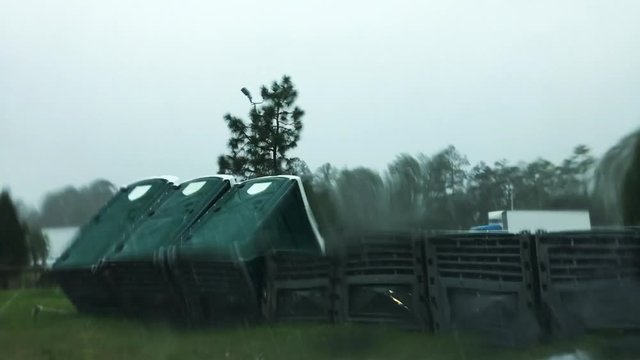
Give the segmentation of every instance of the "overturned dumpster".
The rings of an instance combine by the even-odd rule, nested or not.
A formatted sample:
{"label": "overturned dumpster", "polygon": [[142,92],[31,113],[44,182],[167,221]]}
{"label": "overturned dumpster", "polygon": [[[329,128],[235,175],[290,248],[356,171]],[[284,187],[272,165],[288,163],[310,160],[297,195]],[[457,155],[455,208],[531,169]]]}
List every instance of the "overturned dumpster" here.
{"label": "overturned dumpster", "polygon": [[200,217],[196,223],[183,234],[177,246],[167,249],[167,262],[181,293],[185,299],[190,317],[193,321],[213,325],[242,321],[249,322],[262,320],[265,312],[265,255],[273,251],[290,251],[318,255],[324,253],[324,242],[319,233],[308,203],[300,178],[292,176],[275,176],[254,179],[243,182],[234,187]]}
{"label": "overturned dumpster", "polygon": [[116,295],[119,304],[128,315],[141,317],[167,317],[179,321],[185,320],[184,302],[176,286],[166,262],[166,251],[170,246],[174,246],[179,239],[180,235],[229,190],[234,183],[232,176],[221,175],[195,179],[183,183],[157,208],[148,212],[144,221],[123,241],[113,245],[105,255],[103,265],[100,269],[100,274]]}
{"label": "overturned dumpster", "polygon": [[89,223],[85,224],[71,244],[53,265],[51,271],[65,293],[78,310],[84,312],[110,312],[119,310],[113,293],[98,274],[103,262],[103,258],[112,247],[125,241],[134,229],[141,224],[145,217],[162,203],[173,190],[174,183],[168,179],[154,178],[136,182],[120,190],[92,219]]}

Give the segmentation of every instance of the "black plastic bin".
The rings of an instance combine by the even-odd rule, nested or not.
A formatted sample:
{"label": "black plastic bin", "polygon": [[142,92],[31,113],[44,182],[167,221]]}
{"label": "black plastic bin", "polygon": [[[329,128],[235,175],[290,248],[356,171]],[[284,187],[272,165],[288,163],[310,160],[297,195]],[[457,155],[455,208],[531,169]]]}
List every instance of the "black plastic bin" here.
{"label": "black plastic bin", "polygon": [[285,321],[333,322],[337,320],[338,298],[336,294],[336,265],[333,259],[326,256],[315,256],[302,254],[295,252],[276,252],[266,256],[267,274],[266,290],[267,296],[264,302],[267,320],[276,322]]}
{"label": "black plastic bin", "polygon": [[422,249],[422,235],[418,233],[389,232],[383,231],[344,239],[345,247],[340,257],[339,274],[339,294],[341,302],[341,316],[344,321],[364,323],[391,324],[406,328],[423,330],[431,328],[431,322],[426,301],[426,290]]}
{"label": "black plastic bin", "polygon": [[636,229],[620,229],[538,234],[537,239],[538,270],[540,281],[540,296],[552,330],[557,335],[572,335],[587,330],[618,329],[640,329],[640,232]]}
{"label": "black plastic bin", "polygon": [[434,235],[429,237],[425,244],[425,254],[430,308],[434,318],[434,330],[439,331],[464,331],[478,334],[493,342],[509,346],[517,346],[532,343],[543,334],[538,321],[534,292],[535,287],[531,269],[531,237],[527,235],[518,235],[503,233],[466,233],[462,234]]}

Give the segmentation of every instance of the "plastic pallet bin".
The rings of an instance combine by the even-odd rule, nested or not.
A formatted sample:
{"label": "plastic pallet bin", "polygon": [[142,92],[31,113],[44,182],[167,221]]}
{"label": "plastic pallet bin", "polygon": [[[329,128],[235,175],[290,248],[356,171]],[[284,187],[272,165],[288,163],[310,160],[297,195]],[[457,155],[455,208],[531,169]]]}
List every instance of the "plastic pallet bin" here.
{"label": "plastic pallet bin", "polygon": [[136,182],[120,190],[93,218],[90,222],[84,225],[72,243],[52,266],[52,274],[66,295],[80,312],[110,312],[118,310],[118,305],[113,296],[112,290],[99,275],[99,269],[103,258],[112,246],[126,240],[130,234],[141,222],[148,212],[156,208],[165,200],[172,190],[173,183],[166,179],[157,178]]}
{"label": "plastic pallet bin", "polygon": [[587,330],[618,329],[640,329],[640,312],[637,307],[640,302],[640,233],[637,229],[631,230],[618,230],[570,232],[539,234],[536,240],[541,301],[548,316],[549,326],[556,335],[572,335]]}
{"label": "plastic pallet bin", "polygon": [[537,319],[537,308],[535,304],[534,283],[531,268],[531,238],[527,235],[518,235],[502,233],[492,233],[480,234],[464,234],[434,235],[428,238],[425,244],[425,253],[429,302],[434,321],[434,330],[439,331],[462,331],[476,333],[496,344],[508,346],[520,346],[536,342],[543,334]]}
{"label": "plastic pallet bin", "polygon": [[135,316],[168,318],[180,321],[185,320],[185,307],[167,264],[167,248],[173,245],[179,240],[179,236],[231,188],[234,179],[229,176],[213,176],[195,179],[181,184],[158,208],[148,213],[146,218],[131,234],[126,240],[113,246],[105,257],[104,264],[101,268],[102,274],[114,290],[122,307],[129,314]]}
{"label": "plastic pallet bin", "polygon": [[421,234],[382,232],[346,239],[339,267],[341,310],[342,319],[348,322],[390,324],[406,328],[423,330],[430,328],[430,318],[426,301],[426,286],[424,282],[424,270]]}
{"label": "plastic pallet bin", "polygon": [[334,323],[338,317],[337,309],[336,280],[336,270],[335,261],[326,256],[316,256],[306,255],[295,252],[279,252],[267,255],[267,277],[266,290],[267,296],[264,302],[267,320],[276,322],[291,321],[327,322]]}
{"label": "plastic pallet bin", "polygon": [[295,251],[312,254],[323,254],[324,245],[309,207],[301,180],[292,176],[275,176],[249,180],[236,185],[208,210],[184,235],[173,256],[169,256],[169,264],[184,295],[193,320],[215,325],[238,322],[257,321],[263,319],[262,299],[264,295],[265,269],[265,254],[274,251]]}

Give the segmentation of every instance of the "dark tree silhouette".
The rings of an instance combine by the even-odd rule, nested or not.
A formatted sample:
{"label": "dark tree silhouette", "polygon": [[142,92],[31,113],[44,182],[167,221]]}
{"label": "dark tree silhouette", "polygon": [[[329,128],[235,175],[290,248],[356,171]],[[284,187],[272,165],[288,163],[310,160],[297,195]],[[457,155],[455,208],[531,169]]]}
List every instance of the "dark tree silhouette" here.
{"label": "dark tree silhouette", "polygon": [[227,113],[224,118],[231,133],[231,137],[228,142],[229,154],[220,156],[218,160],[219,172],[237,175],[245,178],[268,175],[275,175],[285,172],[294,173],[301,168],[301,159],[287,157],[287,153],[297,146],[303,126],[302,121],[304,111],[295,105],[298,94],[289,76],[284,76],[280,82],[273,82],[270,87],[262,86],[261,91],[262,101],[259,106],[255,102],[249,114],[249,122]]}
{"label": "dark tree silhouette", "polygon": [[635,144],[629,146],[633,146],[633,154],[627,172],[624,177],[622,188],[622,202],[623,220],[625,225],[640,225],[640,133],[637,134]]}
{"label": "dark tree silhouette", "polygon": [[8,287],[8,279],[20,273],[22,268],[28,265],[30,259],[26,236],[26,232],[20,221],[15,207],[8,192],[4,190],[0,195],[0,287],[4,288]]}
{"label": "dark tree silhouette", "polygon": [[602,217],[606,223],[615,224],[640,225],[640,130],[636,130],[622,139],[606,153],[599,163],[595,173],[595,201]]}

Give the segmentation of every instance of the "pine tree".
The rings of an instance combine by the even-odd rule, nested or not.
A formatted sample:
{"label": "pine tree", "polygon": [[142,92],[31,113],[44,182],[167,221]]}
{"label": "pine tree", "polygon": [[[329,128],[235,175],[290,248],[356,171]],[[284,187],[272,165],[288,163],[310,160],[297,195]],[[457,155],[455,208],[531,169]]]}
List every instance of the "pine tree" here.
{"label": "pine tree", "polygon": [[17,212],[8,192],[4,190],[0,195],[0,284],[6,287],[8,277],[14,276],[20,272],[21,268],[25,267],[29,262],[29,251],[27,243],[25,229],[21,224],[18,217]]}
{"label": "pine tree", "polygon": [[303,126],[302,121],[304,111],[295,105],[298,94],[290,77],[285,75],[280,82],[273,82],[269,88],[264,85],[261,89],[261,96],[263,101],[259,103],[253,102],[250,94],[246,89],[242,90],[252,103],[253,107],[249,112],[249,122],[227,113],[224,118],[231,133],[231,137],[228,142],[230,154],[218,157],[219,172],[233,174],[246,178],[269,175],[276,175],[285,172],[293,173],[300,167],[301,159],[287,157],[287,153],[297,146]]}

